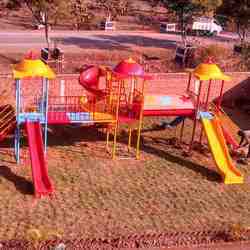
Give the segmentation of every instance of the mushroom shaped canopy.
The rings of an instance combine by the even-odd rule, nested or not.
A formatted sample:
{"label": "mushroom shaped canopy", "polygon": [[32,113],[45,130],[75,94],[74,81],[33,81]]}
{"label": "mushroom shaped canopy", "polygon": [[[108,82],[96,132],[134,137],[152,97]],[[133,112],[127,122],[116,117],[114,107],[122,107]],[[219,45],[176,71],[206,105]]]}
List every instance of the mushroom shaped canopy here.
{"label": "mushroom shaped canopy", "polygon": [[56,77],[55,74],[51,68],[39,59],[34,59],[36,60],[30,59],[24,59],[19,63],[14,65],[13,68],[13,74],[15,79],[21,79],[27,77],[42,77],[50,79],[54,79]]}
{"label": "mushroom shaped canopy", "polygon": [[221,80],[230,81],[231,79],[230,77],[224,74],[218,66],[209,59],[209,60],[205,62],[200,64],[194,69],[193,74],[194,76],[200,80]]}
{"label": "mushroom shaped canopy", "polygon": [[113,70],[114,72],[124,76],[132,76],[144,78],[145,73],[142,66],[135,61],[131,58],[129,58],[129,59],[121,61]]}

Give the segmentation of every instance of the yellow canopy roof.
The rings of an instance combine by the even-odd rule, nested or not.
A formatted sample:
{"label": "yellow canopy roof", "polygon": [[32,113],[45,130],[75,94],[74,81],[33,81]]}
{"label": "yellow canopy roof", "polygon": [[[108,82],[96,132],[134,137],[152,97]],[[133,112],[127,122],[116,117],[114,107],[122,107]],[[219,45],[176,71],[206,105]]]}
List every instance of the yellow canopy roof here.
{"label": "yellow canopy roof", "polygon": [[27,77],[42,77],[50,79],[54,79],[56,77],[55,74],[51,68],[39,59],[34,60],[30,59],[24,59],[19,63],[15,65],[14,64],[13,70],[14,78],[17,79],[21,79]]}
{"label": "yellow canopy roof", "polygon": [[194,69],[193,74],[194,76],[200,80],[221,80],[230,81],[231,79],[229,76],[225,75],[217,65],[213,63],[201,63]]}

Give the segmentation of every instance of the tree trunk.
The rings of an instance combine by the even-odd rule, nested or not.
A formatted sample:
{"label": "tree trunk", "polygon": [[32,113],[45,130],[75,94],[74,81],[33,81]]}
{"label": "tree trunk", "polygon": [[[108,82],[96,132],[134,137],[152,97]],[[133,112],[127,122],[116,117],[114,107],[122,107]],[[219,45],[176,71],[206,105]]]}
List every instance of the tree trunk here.
{"label": "tree trunk", "polygon": [[50,50],[50,44],[49,29],[49,24],[48,17],[48,13],[46,10],[45,15],[45,35],[47,46],[49,52]]}
{"label": "tree trunk", "polygon": [[243,39],[243,43],[246,39],[246,30],[245,26],[241,29],[243,29],[242,31],[243,33],[242,35]]}
{"label": "tree trunk", "polygon": [[182,7],[180,15],[181,29],[181,33],[182,41],[185,47],[186,45],[186,34],[185,30],[184,17],[184,10]]}
{"label": "tree trunk", "polygon": [[[242,31],[241,28],[242,28],[240,24],[241,23],[237,23],[237,32],[239,36],[240,42],[240,44],[243,44],[245,39],[244,34],[244,27]],[[243,34],[240,33],[243,32]]]}
{"label": "tree trunk", "polygon": [[111,20],[112,16],[111,18],[111,13],[108,7],[107,12],[106,22],[110,22],[112,19]]}

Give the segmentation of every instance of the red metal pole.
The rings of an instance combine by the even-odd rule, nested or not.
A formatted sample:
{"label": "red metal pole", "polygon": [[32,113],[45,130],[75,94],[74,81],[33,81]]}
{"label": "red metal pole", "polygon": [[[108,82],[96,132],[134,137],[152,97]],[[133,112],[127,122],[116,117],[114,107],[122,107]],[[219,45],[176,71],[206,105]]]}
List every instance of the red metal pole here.
{"label": "red metal pole", "polygon": [[191,81],[192,75],[191,71],[189,74],[189,78],[187,88],[186,92],[187,90],[187,93],[190,89]]}
{"label": "red metal pole", "polygon": [[221,106],[222,101],[223,97],[224,82],[224,80],[222,80],[220,94],[217,104],[217,108],[220,108]]}
{"label": "red metal pole", "polygon": [[[180,134],[180,143],[182,143],[183,136],[185,123],[185,118],[182,122],[182,124]],[[189,76],[188,83],[186,91],[189,92],[191,83],[192,75],[191,71],[189,74]]]}
{"label": "red metal pole", "polygon": [[212,80],[210,80],[209,83],[207,94],[207,96],[205,106],[205,111],[208,111],[208,106],[209,100],[211,89]]}
{"label": "red metal pole", "polygon": [[182,122],[182,124],[180,134],[180,143],[182,143],[183,136],[185,123],[185,118]]}
{"label": "red metal pole", "polygon": [[[204,109],[205,107],[205,111],[208,111],[209,95],[210,97],[211,86],[212,80],[209,80],[208,90],[207,91],[207,95],[205,105]],[[201,128],[200,139],[199,140],[200,144],[202,144],[203,130],[203,128]]]}
{"label": "red metal pole", "polygon": [[201,93],[202,81],[200,81],[199,86],[197,100],[196,108],[195,113],[194,122],[192,134],[190,145],[189,150],[189,152],[191,152],[194,139],[196,129],[197,125],[197,116],[199,111],[200,103],[200,97]]}

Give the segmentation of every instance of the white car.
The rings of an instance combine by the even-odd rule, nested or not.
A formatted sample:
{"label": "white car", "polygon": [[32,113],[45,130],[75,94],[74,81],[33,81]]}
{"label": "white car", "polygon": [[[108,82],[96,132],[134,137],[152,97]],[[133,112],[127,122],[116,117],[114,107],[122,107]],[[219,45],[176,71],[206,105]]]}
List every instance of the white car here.
{"label": "white car", "polygon": [[199,34],[206,35],[218,35],[223,29],[221,25],[213,18],[200,18],[196,20],[195,20],[192,25],[192,32],[195,32]]}

